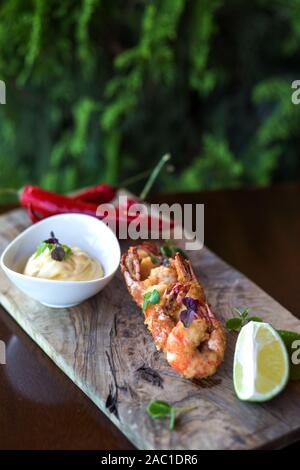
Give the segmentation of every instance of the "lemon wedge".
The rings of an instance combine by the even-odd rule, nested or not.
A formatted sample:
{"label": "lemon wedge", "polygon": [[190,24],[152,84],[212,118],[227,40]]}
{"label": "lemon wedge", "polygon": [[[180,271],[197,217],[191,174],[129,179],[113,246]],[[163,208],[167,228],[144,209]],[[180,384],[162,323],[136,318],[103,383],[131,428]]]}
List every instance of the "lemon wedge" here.
{"label": "lemon wedge", "polygon": [[286,348],[278,333],[267,323],[251,321],[243,327],[238,337],[235,350],[233,371],[234,387],[238,398],[242,400],[259,402],[269,400],[281,392],[287,383],[289,375],[289,360]]}

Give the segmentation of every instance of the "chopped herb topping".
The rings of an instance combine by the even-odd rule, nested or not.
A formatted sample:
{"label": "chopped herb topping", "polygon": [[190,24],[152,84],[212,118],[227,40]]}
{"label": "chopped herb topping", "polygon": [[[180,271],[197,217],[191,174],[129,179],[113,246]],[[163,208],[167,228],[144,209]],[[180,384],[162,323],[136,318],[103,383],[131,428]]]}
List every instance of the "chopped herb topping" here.
{"label": "chopped herb topping", "polygon": [[35,254],[35,258],[41,255],[47,248],[50,250],[52,259],[56,261],[62,261],[67,259],[72,253],[72,251],[70,247],[66,245],[61,244],[59,241],[55,236],[53,232],[50,233],[51,238],[45,240],[39,244],[36,250]]}
{"label": "chopped herb topping", "polygon": [[144,312],[149,304],[150,304],[154,305],[159,303],[160,301],[160,296],[159,292],[155,289],[151,292],[147,292],[144,296],[143,309]]}
{"label": "chopped herb topping", "polygon": [[50,251],[52,249],[52,245],[47,243],[46,241],[42,241],[38,246],[35,253],[35,258],[42,254],[48,247]]}
{"label": "chopped herb topping", "polygon": [[173,250],[171,250],[170,246],[169,246],[165,244],[160,247],[160,250],[163,256],[168,257],[172,257],[174,253]]}
{"label": "chopped herb topping", "polygon": [[262,322],[262,318],[255,316],[249,317],[249,313],[251,309],[248,307],[242,309],[234,308],[234,311],[239,315],[229,319],[226,323],[226,327],[231,331],[240,331],[243,326],[250,321],[261,322]]}
{"label": "chopped herb topping", "polygon": [[182,254],[184,257],[184,258],[188,259],[188,257],[186,253],[181,248],[174,245],[173,241],[169,241],[171,240],[167,241],[160,247],[160,251],[163,256],[169,258],[173,257],[178,253]]}

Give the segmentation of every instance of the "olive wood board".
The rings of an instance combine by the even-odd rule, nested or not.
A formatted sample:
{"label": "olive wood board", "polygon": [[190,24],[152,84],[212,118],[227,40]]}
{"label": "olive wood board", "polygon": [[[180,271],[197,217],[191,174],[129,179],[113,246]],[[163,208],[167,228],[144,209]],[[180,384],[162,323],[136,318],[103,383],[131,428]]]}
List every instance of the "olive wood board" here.
{"label": "olive wood board", "polygon": [[[300,382],[290,382],[282,394],[270,401],[262,404],[240,402],[234,393],[232,377],[233,356],[237,334],[233,332],[227,332],[227,346],[224,363],[213,377],[199,381],[191,381],[180,377],[167,363],[163,353],[157,351],[149,333],[144,325],[142,312],[135,304],[129,294],[119,271],[109,285],[95,297],[76,307],[65,309],[53,309],[43,306],[25,295],[12,284],[0,269],[0,302],[21,327],[64,372],[113,422],[139,449],[234,449],[279,448],[300,438]],[[196,273],[203,284],[210,303],[222,322],[231,317],[234,307],[253,306],[253,315],[259,315],[276,327],[300,331],[300,321],[252,282],[207,249],[189,253]],[[168,430],[168,420],[153,420],[146,414],[146,406],[151,399],[164,399],[177,406],[198,405],[196,410],[180,416],[173,432]],[[8,243],[31,223],[23,209],[17,209],[0,217],[0,253]],[[122,244],[122,251],[126,250],[126,244]]]}

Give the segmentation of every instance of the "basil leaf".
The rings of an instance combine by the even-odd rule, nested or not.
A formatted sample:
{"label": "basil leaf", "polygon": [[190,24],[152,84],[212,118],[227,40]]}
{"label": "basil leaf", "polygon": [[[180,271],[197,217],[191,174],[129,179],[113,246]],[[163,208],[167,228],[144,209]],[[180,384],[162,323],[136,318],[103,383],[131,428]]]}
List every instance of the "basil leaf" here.
{"label": "basil leaf", "polygon": [[277,333],[280,335],[284,342],[285,342],[289,343],[294,341],[295,340],[299,340],[300,338],[300,333],[299,333],[292,331],[284,330],[280,329],[276,329]]}
{"label": "basil leaf", "polygon": [[188,257],[185,251],[179,247],[178,247],[171,242],[165,242],[165,244],[160,247],[160,251],[162,255],[168,257],[168,258],[173,257],[178,253],[182,254],[183,257],[187,259],[188,259]]}
{"label": "basil leaf", "polygon": [[243,323],[243,319],[238,317],[236,317],[229,319],[226,323],[226,327],[231,331],[239,331],[241,328]]}
{"label": "basil leaf", "polygon": [[171,249],[168,245],[163,245],[160,247],[160,251],[162,255],[168,257],[172,257],[173,255],[173,253]]}
{"label": "basil leaf", "polygon": [[152,305],[159,303],[160,299],[160,295],[158,291],[155,288],[151,293],[150,297],[149,298],[149,303],[154,304]]}
{"label": "basil leaf", "polygon": [[38,245],[38,246],[35,253],[35,258],[42,254],[48,247],[51,252],[53,245],[44,241]]}
{"label": "basil leaf", "polygon": [[[62,248],[64,252],[64,256],[62,258],[60,255],[60,261],[67,259],[72,253],[72,251],[70,247],[69,246],[60,244],[57,238],[54,238],[54,234],[55,233],[51,232],[51,238],[43,241],[37,246],[35,254],[35,258],[42,254],[47,248],[51,251],[51,254],[58,246]],[[55,259],[55,256],[52,258]]]}
{"label": "basil leaf", "polygon": [[147,307],[149,302],[149,298],[151,294],[150,292],[146,293],[144,295],[143,308],[142,306],[143,311],[145,311]]}
{"label": "basil leaf", "polygon": [[175,426],[175,421],[179,414],[186,413],[191,411],[197,408],[197,406],[193,406],[176,408],[165,401],[159,400],[154,400],[149,403],[147,407],[147,412],[150,417],[154,419],[170,417],[169,428],[172,432]]}
{"label": "basil leaf", "polygon": [[248,315],[250,310],[252,310],[248,307],[242,309],[236,308],[234,308],[234,310],[241,318],[245,320]]}
{"label": "basil leaf", "polygon": [[156,400],[152,401],[148,404],[147,411],[149,415],[150,416],[155,419],[170,416],[172,408],[172,407],[168,402],[160,400]]}
{"label": "basil leaf", "polygon": [[160,296],[159,292],[155,289],[151,292],[147,292],[144,296],[143,307],[143,311],[145,311],[148,305],[151,304],[153,305],[159,303],[160,301]]}

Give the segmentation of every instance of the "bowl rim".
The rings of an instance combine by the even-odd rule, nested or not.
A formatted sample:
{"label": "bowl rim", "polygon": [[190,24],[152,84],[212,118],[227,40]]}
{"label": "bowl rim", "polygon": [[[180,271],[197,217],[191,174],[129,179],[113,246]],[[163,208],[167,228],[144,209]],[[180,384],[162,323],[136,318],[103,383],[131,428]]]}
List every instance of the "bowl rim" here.
{"label": "bowl rim", "polygon": [[[118,240],[112,229],[99,219],[88,214],[74,213],[67,213],[63,214],[57,214],[46,218],[29,226],[13,239],[8,245],[3,252],[0,259],[0,267],[6,272],[12,273],[12,275],[22,279],[30,280],[34,282],[43,283],[51,283],[51,285],[57,284],[60,286],[65,286],[92,285],[106,280],[115,274],[119,266],[121,258],[121,248]],[[17,243],[24,235],[24,234],[32,231],[39,225],[46,223],[49,219],[64,218],[67,217],[84,218],[86,221],[91,219],[110,232],[113,239],[115,239],[118,250],[118,261],[114,269],[103,277],[90,280],[80,281],[56,280],[29,276],[15,271],[7,266],[4,262],[4,258],[16,242]]]}

